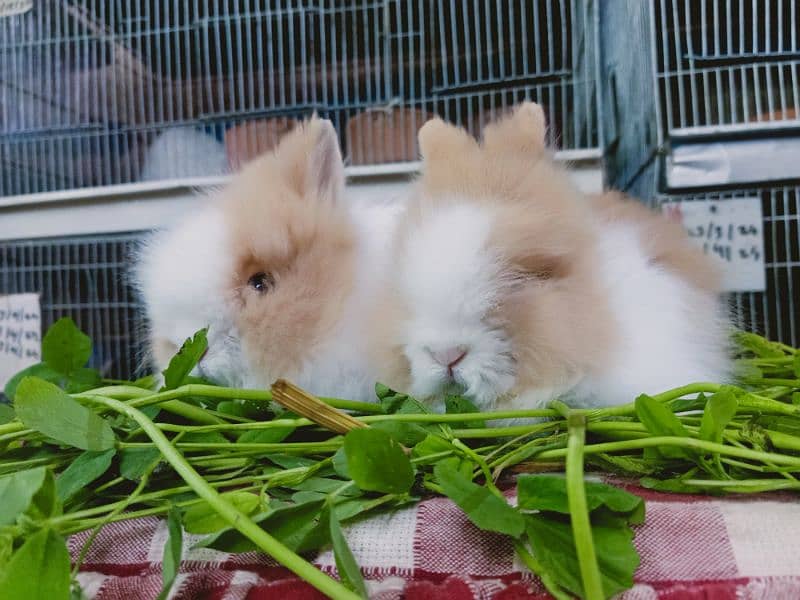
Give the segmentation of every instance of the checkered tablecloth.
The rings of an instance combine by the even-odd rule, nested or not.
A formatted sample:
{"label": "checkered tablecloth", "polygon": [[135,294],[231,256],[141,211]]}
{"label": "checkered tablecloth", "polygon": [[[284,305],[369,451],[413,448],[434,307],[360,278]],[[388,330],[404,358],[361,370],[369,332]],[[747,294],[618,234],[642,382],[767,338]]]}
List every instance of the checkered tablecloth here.
{"label": "checkered tablecloth", "polygon": [[[655,493],[628,485],[628,489],[646,499],[647,522],[636,530],[635,543],[642,557],[634,588],[622,595],[625,600],[678,599],[703,600],[800,599],[800,502],[795,494],[716,498]],[[455,505],[446,499],[436,498],[347,527],[345,535],[367,580],[371,597],[381,599],[434,600],[548,598],[541,585],[515,558],[511,545],[503,537],[478,531]],[[161,588],[160,561],[167,536],[166,524],[152,517],[108,525],[93,545],[78,577],[87,596],[101,600],[152,599]],[[308,599],[324,597],[266,556],[253,553],[233,555],[204,549],[191,549],[199,536],[185,535],[183,563],[171,598],[185,600],[215,600]],[[336,574],[332,553],[324,550],[313,561],[326,572]],[[75,557],[88,534],[79,534],[69,539],[70,550]]]}

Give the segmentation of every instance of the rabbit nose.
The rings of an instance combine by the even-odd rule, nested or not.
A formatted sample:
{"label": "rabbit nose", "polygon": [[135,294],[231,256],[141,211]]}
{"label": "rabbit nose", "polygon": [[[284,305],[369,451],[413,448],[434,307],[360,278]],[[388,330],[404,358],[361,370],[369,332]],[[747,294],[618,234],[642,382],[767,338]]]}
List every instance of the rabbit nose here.
{"label": "rabbit nose", "polygon": [[441,350],[431,351],[431,355],[437,363],[451,370],[464,359],[468,352],[468,348],[465,346],[456,346]]}

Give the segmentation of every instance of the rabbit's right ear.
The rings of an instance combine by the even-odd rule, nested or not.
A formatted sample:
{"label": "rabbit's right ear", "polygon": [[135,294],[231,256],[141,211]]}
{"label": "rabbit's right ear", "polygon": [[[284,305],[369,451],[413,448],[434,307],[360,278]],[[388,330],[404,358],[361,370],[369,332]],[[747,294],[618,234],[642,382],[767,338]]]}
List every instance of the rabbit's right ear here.
{"label": "rabbit's right ear", "polygon": [[511,113],[506,115],[486,126],[483,132],[483,147],[488,151],[499,154],[508,153],[526,155],[538,155],[544,150],[547,127],[544,112],[540,105],[530,101],[526,101],[516,106]]}
{"label": "rabbit's right ear", "polygon": [[418,133],[418,141],[422,157],[426,162],[431,161],[446,160],[450,161],[459,156],[466,151],[477,147],[477,143],[468,132],[459,127],[449,124],[437,117],[426,122],[420,129]]}

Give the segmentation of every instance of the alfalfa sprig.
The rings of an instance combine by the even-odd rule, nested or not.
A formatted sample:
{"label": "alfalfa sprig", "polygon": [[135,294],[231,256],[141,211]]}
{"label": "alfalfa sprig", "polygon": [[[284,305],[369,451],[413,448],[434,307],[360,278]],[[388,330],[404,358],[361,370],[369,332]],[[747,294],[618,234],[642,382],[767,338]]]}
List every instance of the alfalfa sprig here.
{"label": "alfalfa sprig", "polygon": [[[201,476],[149,418],[138,409],[117,400],[96,395],[88,395],[91,401],[101,407],[125,416],[138,424],[150,439],[164,459],[198,497],[207,503],[226,522],[255,544],[257,548],[265,552],[331,598],[355,598],[359,597],[320,571],[252,521],[248,516],[228,501]],[[89,450],[104,450],[114,446],[115,438],[110,424],[70,398],[59,387],[34,377],[26,377],[21,381],[17,390],[17,413],[26,425],[32,427],[65,444]],[[53,411],[68,406],[70,410],[63,413]],[[76,407],[82,411],[76,418]]]}

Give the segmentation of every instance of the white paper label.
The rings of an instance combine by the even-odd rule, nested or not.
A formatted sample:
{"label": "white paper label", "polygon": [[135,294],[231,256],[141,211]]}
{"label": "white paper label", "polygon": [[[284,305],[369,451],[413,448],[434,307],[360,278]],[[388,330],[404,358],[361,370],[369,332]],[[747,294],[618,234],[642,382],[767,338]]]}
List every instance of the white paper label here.
{"label": "white paper label", "polygon": [[0,17],[5,16],[9,16],[29,11],[33,6],[33,0],[0,0]]}
{"label": "white paper label", "polygon": [[682,222],[692,240],[702,248],[706,254],[714,258],[721,267],[723,290],[729,292],[764,291],[766,286],[762,205],[759,197],[717,200],[700,200],[680,202],[669,202],[662,205],[662,209],[669,218]]}
{"label": "white paper label", "polygon": [[35,293],[0,296],[0,390],[7,381],[19,371],[41,360],[41,319],[39,295]]}

